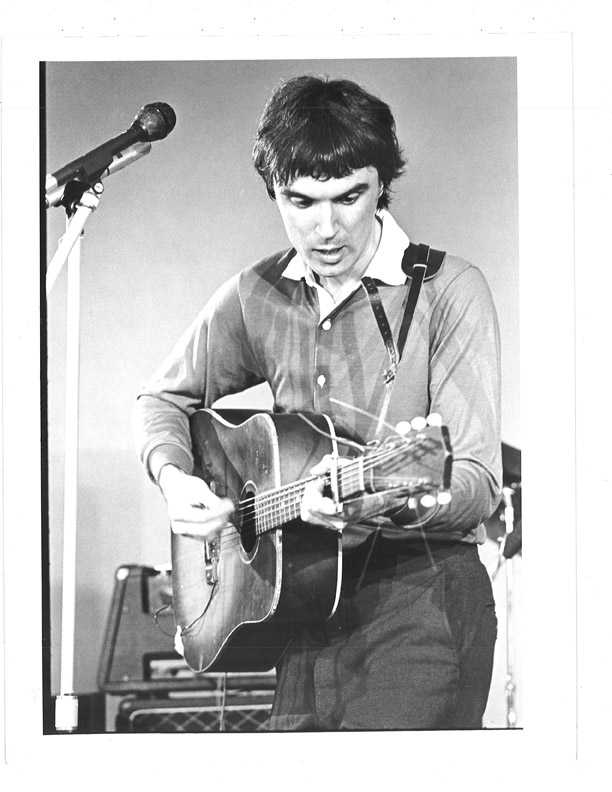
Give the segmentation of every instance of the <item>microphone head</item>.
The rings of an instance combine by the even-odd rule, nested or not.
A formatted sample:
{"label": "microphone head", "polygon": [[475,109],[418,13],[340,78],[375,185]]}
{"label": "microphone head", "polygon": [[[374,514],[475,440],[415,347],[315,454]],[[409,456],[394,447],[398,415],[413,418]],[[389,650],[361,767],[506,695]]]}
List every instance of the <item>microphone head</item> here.
{"label": "microphone head", "polygon": [[140,140],[149,141],[154,141],[165,138],[174,128],[176,123],[176,115],[172,107],[166,103],[162,102],[154,102],[143,106],[136,115],[132,127],[138,127],[142,134]]}

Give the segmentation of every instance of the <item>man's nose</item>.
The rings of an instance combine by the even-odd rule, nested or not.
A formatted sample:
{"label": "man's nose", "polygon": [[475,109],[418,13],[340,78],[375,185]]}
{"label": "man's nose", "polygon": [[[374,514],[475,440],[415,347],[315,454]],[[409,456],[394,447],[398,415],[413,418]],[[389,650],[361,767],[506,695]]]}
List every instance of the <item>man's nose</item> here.
{"label": "man's nose", "polygon": [[322,202],[318,208],[317,227],[317,231],[322,239],[330,239],[334,237],[338,228],[335,206],[330,202]]}

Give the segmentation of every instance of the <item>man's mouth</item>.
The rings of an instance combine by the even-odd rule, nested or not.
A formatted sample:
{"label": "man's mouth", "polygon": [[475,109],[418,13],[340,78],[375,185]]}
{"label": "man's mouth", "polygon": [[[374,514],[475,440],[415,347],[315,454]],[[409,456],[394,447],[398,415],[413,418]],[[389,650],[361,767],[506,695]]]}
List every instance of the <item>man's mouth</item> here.
{"label": "man's mouth", "polygon": [[321,258],[327,261],[333,261],[338,259],[341,257],[344,247],[343,245],[339,246],[326,246],[318,247],[313,249],[314,253],[318,255]]}

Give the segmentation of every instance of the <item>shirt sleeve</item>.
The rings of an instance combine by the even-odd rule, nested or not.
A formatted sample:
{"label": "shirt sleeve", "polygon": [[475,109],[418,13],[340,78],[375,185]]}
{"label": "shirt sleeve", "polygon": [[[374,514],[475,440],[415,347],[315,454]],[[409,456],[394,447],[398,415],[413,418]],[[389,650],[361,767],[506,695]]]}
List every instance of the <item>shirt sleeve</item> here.
{"label": "shirt sleeve", "polygon": [[[499,500],[502,478],[500,425],[500,338],[497,317],[491,294],[483,275],[476,267],[469,266],[456,276],[446,287],[433,306],[430,336],[430,367],[429,384],[431,412],[439,413],[449,430],[453,454],[451,502],[434,513],[426,525],[427,532],[438,531],[467,534],[493,513]],[[424,515],[403,511],[392,520],[401,523],[407,523]]]}
{"label": "shirt sleeve", "polygon": [[189,474],[193,469],[193,458],[189,425],[189,418],[197,409],[210,406],[222,396],[237,392],[264,381],[249,344],[244,322],[239,292],[239,275],[223,286],[211,299],[184,334],[150,381],[139,391],[135,411],[135,426],[140,457],[150,478],[156,482],[163,464],[173,463]]}

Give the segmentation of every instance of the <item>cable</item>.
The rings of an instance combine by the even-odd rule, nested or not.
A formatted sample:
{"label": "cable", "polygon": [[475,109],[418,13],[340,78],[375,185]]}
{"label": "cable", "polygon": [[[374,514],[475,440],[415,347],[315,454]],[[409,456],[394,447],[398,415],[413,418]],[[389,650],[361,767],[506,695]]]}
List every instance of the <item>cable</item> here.
{"label": "cable", "polygon": [[225,712],[226,702],[227,680],[227,672],[223,672],[221,679],[221,702],[219,710],[219,731],[221,732],[225,731]]}

